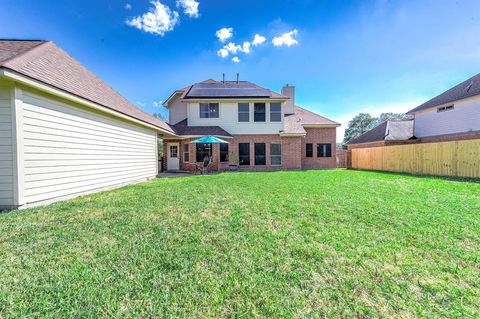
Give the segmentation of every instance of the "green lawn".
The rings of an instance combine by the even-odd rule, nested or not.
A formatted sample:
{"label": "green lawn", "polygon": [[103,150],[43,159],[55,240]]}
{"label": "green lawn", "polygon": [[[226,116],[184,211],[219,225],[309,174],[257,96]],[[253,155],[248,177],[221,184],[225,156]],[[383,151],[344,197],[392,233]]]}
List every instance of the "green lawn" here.
{"label": "green lawn", "polygon": [[0,318],[19,317],[165,317],[169,318],[236,317],[244,318],[335,317],[478,317],[480,313],[480,183],[369,172],[337,170],[321,171],[260,173],[226,173],[221,175],[165,179],[83,197],[45,207],[0,215]]}

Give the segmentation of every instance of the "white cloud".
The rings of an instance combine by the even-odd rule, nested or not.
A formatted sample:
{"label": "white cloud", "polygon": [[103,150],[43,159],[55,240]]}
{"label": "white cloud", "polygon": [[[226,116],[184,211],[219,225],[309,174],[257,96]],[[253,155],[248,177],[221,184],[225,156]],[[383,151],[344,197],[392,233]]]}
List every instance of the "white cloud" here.
{"label": "white cloud", "polygon": [[252,44],[254,45],[252,46],[258,46],[262,44],[266,41],[266,38],[265,37],[260,35],[261,34],[255,34]]}
{"label": "white cloud", "polygon": [[125,6],[126,11],[127,10],[130,10],[132,7],[128,2]]}
{"label": "white cloud", "polygon": [[229,51],[226,49],[223,48],[217,51],[217,55],[223,58],[225,58],[229,55]]}
{"label": "white cloud", "polygon": [[229,53],[230,54],[234,55],[240,52],[247,54],[251,53],[251,46],[250,42],[247,41],[242,44],[244,45],[239,45],[233,42],[230,42],[222,48],[217,51],[217,55],[223,58],[229,57]]}
{"label": "white cloud", "polygon": [[137,101],[137,104],[141,107],[145,107],[146,105],[146,103],[139,101]]}
{"label": "white cloud", "polygon": [[251,53],[251,46],[250,42],[246,41],[245,43],[244,41],[241,51],[247,54]]}
{"label": "white cloud", "polygon": [[236,44],[232,42],[231,42],[224,46],[224,47],[227,51],[233,54],[236,54],[237,52],[242,50],[242,48],[241,46]]}
{"label": "white cloud", "polygon": [[153,101],[153,107],[161,107],[163,102],[164,101],[158,100],[160,101]]}
{"label": "white cloud", "polygon": [[290,47],[298,44],[298,41],[293,37],[298,34],[298,30],[294,29],[292,31],[284,33],[280,36],[276,37],[272,40],[273,45],[277,47],[284,46]]}
{"label": "white cloud", "polygon": [[150,3],[154,6],[148,11],[140,16],[135,17],[127,21],[126,23],[131,26],[143,31],[161,36],[164,36],[165,33],[173,30],[178,21],[179,14],[175,11],[172,12],[169,7],[163,4],[159,1],[153,1]]}
{"label": "white cloud", "polygon": [[221,29],[216,31],[216,37],[223,43],[225,42],[233,36],[233,28],[223,28]]}
{"label": "white cloud", "polygon": [[195,0],[177,0],[177,7],[181,7],[184,9],[184,13],[190,17],[193,18],[198,18],[199,16],[199,2]]}
{"label": "white cloud", "polygon": [[232,61],[236,63],[239,63],[240,61],[240,59],[236,56],[232,58]]}

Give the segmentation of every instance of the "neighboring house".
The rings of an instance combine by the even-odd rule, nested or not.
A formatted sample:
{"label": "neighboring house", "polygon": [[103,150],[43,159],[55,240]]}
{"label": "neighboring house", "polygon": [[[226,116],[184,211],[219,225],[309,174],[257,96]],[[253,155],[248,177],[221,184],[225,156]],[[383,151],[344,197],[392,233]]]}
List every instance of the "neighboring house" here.
{"label": "neighboring house", "polygon": [[418,138],[424,141],[436,141],[471,138],[480,138],[480,73],[446,91],[412,110],[407,113],[414,115],[414,135]]}
{"label": "neighboring house", "polygon": [[415,139],[413,132],[414,125],[413,120],[387,120],[356,138],[350,140],[347,144],[349,150],[356,148],[362,148],[383,146],[403,144],[407,143]]}
{"label": "neighboring house", "polygon": [[[336,129],[340,124],[295,105],[295,87],[286,85],[279,94],[247,81],[216,81],[210,79],[176,91],[163,104],[169,111],[169,122],[178,137],[164,137],[164,157],[167,170],[192,170],[212,149],[212,157],[215,168],[221,170],[229,169],[229,165],[238,165],[238,169],[249,170],[303,169],[336,168]],[[214,135],[230,143],[209,145],[189,143],[194,139],[206,135]]]}
{"label": "neighboring house", "polygon": [[53,43],[48,41],[28,41],[0,40],[0,209],[44,203],[94,191],[142,181],[155,177],[157,173],[157,134],[167,137],[175,134],[167,124],[141,111]]}

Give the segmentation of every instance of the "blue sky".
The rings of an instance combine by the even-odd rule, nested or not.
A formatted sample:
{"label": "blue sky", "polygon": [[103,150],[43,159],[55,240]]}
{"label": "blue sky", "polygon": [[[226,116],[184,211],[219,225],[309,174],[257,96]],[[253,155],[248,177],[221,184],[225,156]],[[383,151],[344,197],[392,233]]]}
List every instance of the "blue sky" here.
{"label": "blue sky", "polygon": [[[404,112],[480,71],[480,0],[453,1],[435,0],[413,1],[335,1],[331,0],[279,1],[244,0],[238,1],[185,0],[177,5],[177,0],[161,0],[156,3],[141,0],[129,1],[48,1],[0,0],[0,38],[31,38],[52,40],[134,103],[149,113],[161,112],[158,102],[166,99],[173,90],[209,78],[221,79],[222,72],[231,80],[239,72],[241,79],[252,81],[276,91],[287,83],[297,86],[297,104],[346,124],[357,112],[369,112],[375,115],[386,111]],[[222,43],[215,33],[222,28],[233,28],[232,37]],[[142,17],[150,10],[155,13],[152,24]],[[264,43],[254,46],[253,39],[256,34],[265,38]],[[223,47],[233,41],[227,57],[221,57]],[[250,48],[245,48],[243,42],[250,42]],[[344,135],[341,128],[338,140]],[[231,61],[236,56],[241,62]]]}

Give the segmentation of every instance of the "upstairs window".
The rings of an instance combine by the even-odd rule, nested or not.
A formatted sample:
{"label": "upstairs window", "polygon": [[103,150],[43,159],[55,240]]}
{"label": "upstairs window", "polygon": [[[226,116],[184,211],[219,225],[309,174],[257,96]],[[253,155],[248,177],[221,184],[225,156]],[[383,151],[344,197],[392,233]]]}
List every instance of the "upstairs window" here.
{"label": "upstairs window", "polygon": [[220,146],[220,162],[228,162],[229,160],[228,156],[229,152],[229,144],[227,143],[221,143]]}
{"label": "upstairs window", "polygon": [[331,146],[331,144],[317,144],[317,157],[332,157]]}
{"label": "upstairs window", "polygon": [[313,144],[311,143],[307,143],[306,146],[306,157],[313,157]]}
{"label": "upstairs window", "polygon": [[437,108],[437,112],[442,112],[449,111],[454,109],[454,105],[448,105],[450,106],[446,106]]}
{"label": "upstairs window", "polygon": [[254,122],[265,122],[266,120],[266,104],[264,103],[254,103]]}
{"label": "upstairs window", "polygon": [[241,122],[249,122],[249,103],[239,103],[238,106],[238,121]]}
{"label": "upstairs window", "polygon": [[200,103],[200,118],[219,118],[219,103]]}
{"label": "upstairs window", "polygon": [[281,118],[282,113],[281,112],[281,104],[279,103],[270,103],[270,121],[273,122],[281,122],[282,119]]}

